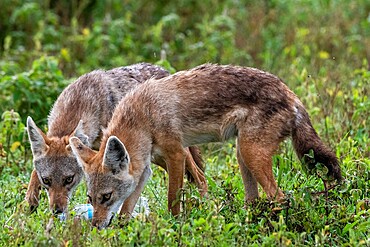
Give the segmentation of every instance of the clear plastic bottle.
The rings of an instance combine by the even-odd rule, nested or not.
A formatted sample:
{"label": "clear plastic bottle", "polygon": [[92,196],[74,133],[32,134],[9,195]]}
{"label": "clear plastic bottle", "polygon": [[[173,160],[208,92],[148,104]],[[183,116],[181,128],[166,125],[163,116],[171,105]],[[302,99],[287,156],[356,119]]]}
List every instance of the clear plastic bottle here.
{"label": "clear plastic bottle", "polygon": [[81,204],[74,207],[74,211],[76,212],[76,217],[78,217],[83,218],[87,220],[91,220],[93,216],[93,212],[94,210],[92,205],[90,204]]}

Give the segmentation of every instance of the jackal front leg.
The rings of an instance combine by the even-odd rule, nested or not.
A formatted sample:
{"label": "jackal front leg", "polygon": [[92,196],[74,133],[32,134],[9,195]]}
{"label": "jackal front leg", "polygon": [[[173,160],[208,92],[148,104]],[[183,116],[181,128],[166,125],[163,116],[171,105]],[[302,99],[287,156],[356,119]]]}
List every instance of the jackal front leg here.
{"label": "jackal front leg", "polygon": [[41,188],[41,184],[38,177],[36,170],[33,170],[31,174],[31,176],[30,180],[26,194],[25,200],[27,201],[30,207],[31,212],[34,212],[38,206],[39,204],[39,196]]}
{"label": "jackal front leg", "polygon": [[183,181],[184,177],[185,165],[186,154],[181,146],[177,150],[175,145],[168,150],[165,155],[165,159],[169,176],[168,193],[168,210],[175,216],[180,213],[180,205],[178,196],[180,192],[183,187]]}

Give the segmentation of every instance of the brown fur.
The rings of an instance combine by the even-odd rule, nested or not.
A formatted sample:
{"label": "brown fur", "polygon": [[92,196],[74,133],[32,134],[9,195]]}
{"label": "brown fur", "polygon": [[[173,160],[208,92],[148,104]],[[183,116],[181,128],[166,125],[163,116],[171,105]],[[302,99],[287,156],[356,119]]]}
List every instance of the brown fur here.
{"label": "brown fur", "polygon": [[[270,199],[281,199],[285,196],[279,189],[274,179],[272,171],[272,157],[278,148],[279,143],[289,136],[293,137],[294,146],[300,158],[312,148],[315,155],[315,162],[323,162],[329,169],[330,175],[339,180],[341,179],[339,164],[334,154],[326,148],[312,127],[307,113],[296,95],[276,76],[254,68],[206,64],[187,71],[182,71],[170,76],[157,80],[151,79],[127,95],[118,105],[104,134],[99,152],[93,157],[86,159],[79,159],[84,168],[89,181],[88,188],[90,195],[94,198],[104,191],[116,191],[114,183],[100,178],[118,177],[112,173],[112,168],[129,167],[129,172],[121,170],[119,184],[125,184],[127,179],[138,181],[144,169],[149,165],[151,157],[158,156],[165,161],[169,175],[168,196],[168,208],[176,215],[180,210],[180,205],[177,200],[177,192],[182,188],[186,154],[183,147],[209,142],[224,141],[233,137],[237,137],[237,156],[244,184],[247,201],[254,200],[258,195],[257,181]],[[104,157],[122,157],[129,157],[126,162],[106,163]],[[72,148],[78,157],[85,153],[74,149],[73,143]],[[94,200],[93,207],[105,207]],[[95,223],[105,226],[108,220]],[[103,172],[96,174],[103,167],[109,167]],[[127,193],[117,192],[127,199]],[[123,144],[113,146],[111,142]]]}

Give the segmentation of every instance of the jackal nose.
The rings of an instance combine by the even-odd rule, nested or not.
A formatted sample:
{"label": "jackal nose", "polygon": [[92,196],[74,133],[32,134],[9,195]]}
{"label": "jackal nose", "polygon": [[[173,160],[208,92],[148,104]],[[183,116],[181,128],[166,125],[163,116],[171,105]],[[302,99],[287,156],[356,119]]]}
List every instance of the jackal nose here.
{"label": "jackal nose", "polygon": [[64,212],[63,209],[56,207],[55,209],[54,207],[53,214],[55,215],[60,214]]}

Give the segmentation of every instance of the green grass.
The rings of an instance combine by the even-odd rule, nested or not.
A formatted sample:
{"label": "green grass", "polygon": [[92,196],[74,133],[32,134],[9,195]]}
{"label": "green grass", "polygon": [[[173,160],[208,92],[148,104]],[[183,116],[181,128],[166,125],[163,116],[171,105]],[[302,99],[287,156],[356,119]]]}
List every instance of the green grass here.
{"label": "green grass", "polygon": [[[92,228],[88,221],[68,219],[65,223],[56,219],[50,224],[52,217],[47,208],[47,198],[44,192],[38,212],[30,215],[23,199],[28,178],[27,174],[2,176],[1,183],[3,198],[1,206],[4,210],[0,218],[0,222],[4,227],[0,240],[1,244],[10,243],[17,245],[45,245],[50,244],[74,246],[78,245],[109,246],[130,245],[171,246],[175,245],[188,246],[217,246],[254,244],[259,245],[328,245],[344,245],[355,246],[369,244],[370,211],[369,192],[369,160],[343,160],[342,166],[347,181],[341,186],[329,191],[327,195],[319,192],[324,190],[322,182],[317,177],[305,175],[290,149],[290,142],[283,145],[287,152],[275,157],[275,163],[279,165],[274,171],[280,179],[280,187],[285,191],[289,204],[269,203],[264,197],[256,203],[243,207],[243,186],[234,155],[234,148],[232,144],[216,145],[207,148],[211,154],[207,154],[207,174],[210,190],[207,198],[200,198],[199,194],[194,186],[187,184],[181,199],[183,213],[177,218],[172,217],[166,210],[166,188],[167,178],[163,170],[153,167],[154,173],[143,194],[149,199],[151,214],[147,217],[138,217],[127,223],[122,223],[117,218],[109,228],[101,231]],[[84,184],[80,184],[70,206],[85,202],[86,189]]]}
{"label": "green grass", "polygon": [[[44,1],[6,0],[0,12],[0,116],[0,246],[239,246],[370,246],[370,64],[370,2],[365,0],[349,1],[344,0],[254,1],[211,0],[201,1],[159,2],[143,0],[122,2],[117,0],[89,2],[60,1],[50,6]],[[32,156],[24,127],[26,117],[31,114],[39,126],[45,126],[47,114],[54,101],[64,87],[75,78],[93,69],[118,67],[141,61],[161,64],[172,71],[186,69],[205,62],[254,66],[271,72],[281,77],[299,97],[307,108],[315,128],[325,143],[333,149],[340,160],[344,183],[326,192],[318,174],[307,174],[294,153],[289,140],[281,144],[279,151],[274,158],[274,173],[280,187],[286,194],[287,203],[269,203],[261,189],[261,199],[251,205],[244,205],[244,192],[233,143],[202,145],[209,191],[207,198],[201,198],[193,185],[186,183],[181,199],[182,213],[177,219],[167,212],[167,174],[153,165],[153,175],[142,194],[148,198],[151,212],[148,217],[139,217],[126,222],[115,219],[109,228],[100,231],[90,226],[90,222],[71,219],[64,222],[54,219],[49,211],[46,193],[43,191],[40,205],[36,213],[30,215],[24,199],[32,167]],[[86,186],[81,182],[69,207],[86,202]]]}

